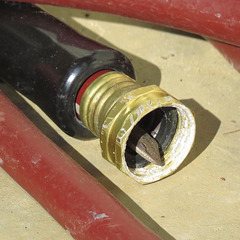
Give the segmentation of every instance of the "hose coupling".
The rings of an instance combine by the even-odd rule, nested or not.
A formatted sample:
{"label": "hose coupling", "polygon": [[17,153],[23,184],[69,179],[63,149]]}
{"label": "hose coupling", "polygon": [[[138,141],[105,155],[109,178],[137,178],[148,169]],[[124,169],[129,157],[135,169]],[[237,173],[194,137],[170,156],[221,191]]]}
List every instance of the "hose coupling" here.
{"label": "hose coupling", "polygon": [[[110,162],[127,175],[138,182],[144,184],[150,183],[166,177],[173,173],[185,159],[193,144],[195,135],[195,122],[193,114],[187,107],[163,90],[154,85],[142,87],[134,80],[121,72],[110,71],[100,76],[89,85],[82,96],[79,109],[79,114],[82,122],[93,134],[100,138],[100,143],[103,157]],[[132,135],[136,135],[142,131],[147,134],[157,142],[158,150],[163,163],[159,165],[149,161],[140,153],[132,147],[134,141]],[[137,147],[148,150],[144,141]]]}

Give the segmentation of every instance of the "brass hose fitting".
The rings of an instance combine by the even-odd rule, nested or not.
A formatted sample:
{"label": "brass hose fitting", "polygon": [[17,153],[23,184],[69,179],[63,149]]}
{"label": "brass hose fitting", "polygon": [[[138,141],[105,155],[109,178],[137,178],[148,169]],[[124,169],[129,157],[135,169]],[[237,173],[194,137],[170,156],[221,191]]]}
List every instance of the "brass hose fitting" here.
{"label": "brass hose fitting", "polygon": [[[190,150],[194,140],[195,134],[195,121],[192,112],[185,106],[160,88],[154,85],[143,87],[139,85],[132,79],[122,73],[113,71],[102,75],[95,80],[86,90],[82,97],[80,105],[80,113],[81,119],[85,126],[94,134],[99,137],[102,151],[102,156],[126,174],[138,182],[144,184],[153,182],[161,179],[171,174],[176,170],[186,157]],[[159,150],[164,161],[164,166],[148,162],[139,156],[128,147],[128,140],[130,135],[138,125],[158,141],[159,145]]]}

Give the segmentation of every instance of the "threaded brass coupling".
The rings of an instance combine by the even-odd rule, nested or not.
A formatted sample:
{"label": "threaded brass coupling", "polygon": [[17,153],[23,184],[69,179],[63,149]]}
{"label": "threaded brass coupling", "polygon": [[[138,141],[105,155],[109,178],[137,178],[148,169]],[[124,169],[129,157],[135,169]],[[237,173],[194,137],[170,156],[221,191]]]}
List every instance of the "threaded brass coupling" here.
{"label": "threaded brass coupling", "polygon": [[[112,71],[100,76],[88,87],[83,95],[80,105],[80,113],[81,119],[85,126],[94,134],[99,137],[102,151],[102,156],[123,172],[138,182],[144,184],[153,182],[161,179],[171,174],[176,170],[186,157],[190,150],[194,140],[195,134],[195,121],[192,112],[185,106],[160,88],[154,85],[142,87],[129,77],[122,73]],[[164,161],[164,165],[158,165],[148,162],[128,147],[128,140],[130,135],[137,126],[139,126],[147,132],[159,142],[159,150]]]}

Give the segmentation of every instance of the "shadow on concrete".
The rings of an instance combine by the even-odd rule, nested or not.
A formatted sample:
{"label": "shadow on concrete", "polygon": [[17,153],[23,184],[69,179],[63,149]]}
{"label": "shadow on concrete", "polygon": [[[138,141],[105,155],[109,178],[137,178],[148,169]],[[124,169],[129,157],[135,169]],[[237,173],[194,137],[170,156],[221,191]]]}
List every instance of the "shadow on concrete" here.
{"label": "shadow on concrete", "polygon": [[179,100],[194,112],[194,114],[196,122],[196,135],[194,144],[190,152],[187,157],[181,165],[177,171],[179,171],[189,164],[201,154],[208,146],[212,141],[217,133],[221,123],[221,121],[215,116],[212,113],[205,109],[198,103],[193,99],[186,99],[182,100]]}

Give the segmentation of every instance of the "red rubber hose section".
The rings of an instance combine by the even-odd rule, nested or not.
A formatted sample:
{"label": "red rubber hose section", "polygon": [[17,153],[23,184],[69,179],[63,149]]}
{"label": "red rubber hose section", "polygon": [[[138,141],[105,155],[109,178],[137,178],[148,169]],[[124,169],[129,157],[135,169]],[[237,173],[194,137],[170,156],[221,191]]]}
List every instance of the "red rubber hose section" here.
{"label": "red rubber hose section", "polygon": [[85,0],[17,0],[28,2],[55,5],[78,8],[95,11],[106,12],[156,23],[161,25],[175,28],[189,32],[195,33],[210,38],[240,46],[240,0],[91,0],[93,1]]}
{"label": "red rubber hose section", "polygon": [[38,130],[31,121],[27,119],[23,113],[15,107],[5,95],[0,90],[0,165],[10,176],[42,205],[64,228],[70,231],[71,235],[76,239],[80,240],[97,240],[102,239],[123,240],[160,240],[157,236],[142,224],[131,214],[100,185],[74,161]]}

